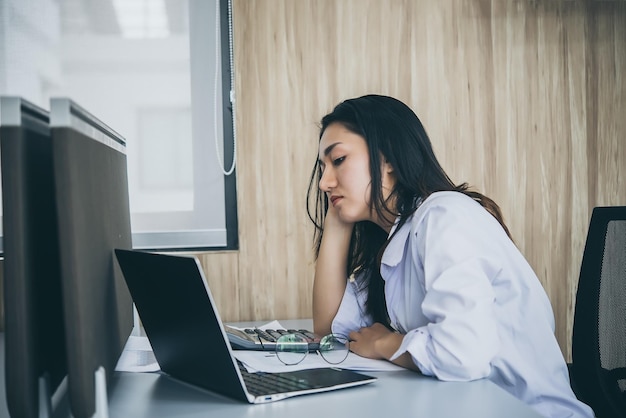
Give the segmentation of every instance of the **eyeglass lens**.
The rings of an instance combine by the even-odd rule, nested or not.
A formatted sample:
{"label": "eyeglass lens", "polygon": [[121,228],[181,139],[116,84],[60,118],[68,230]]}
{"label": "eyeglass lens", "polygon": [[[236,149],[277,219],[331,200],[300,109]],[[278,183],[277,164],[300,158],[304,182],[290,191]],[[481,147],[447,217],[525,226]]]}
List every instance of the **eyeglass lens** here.
{"label": "eyeglass lens", "polygon": [[321,339],[318,351],[327,362],[331,364],[338,364],[344,361],[348,355],[349,351],[348,344],[347,345],[348,339],[344,336],[334,334],[330,334]]}
{"label": "eyeglass lens", "polygon": [[278,338],[276,342],[276,354],[280,361],[287,365],[294,365],[300,363],[307,355],[309,348],[309,344],[306,338],[299,334],[286,334]]}

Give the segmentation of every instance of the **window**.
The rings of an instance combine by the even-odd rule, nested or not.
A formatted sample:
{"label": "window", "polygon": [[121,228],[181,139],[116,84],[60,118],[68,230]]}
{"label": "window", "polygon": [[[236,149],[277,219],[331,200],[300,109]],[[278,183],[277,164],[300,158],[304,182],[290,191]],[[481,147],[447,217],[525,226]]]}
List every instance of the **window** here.
{"label": "window", "polygon": [[0,6],[0,94],[21,96],[45,109],[49,108],[49,97],[69,97],[123,136],[127,142],[129,188],[134,247],[149,249],[234,249],[238,247],[234,161],[235,153],[231,96],[230,5],[228,0],[113,0],[105,3],[86,0],[5,0]]}

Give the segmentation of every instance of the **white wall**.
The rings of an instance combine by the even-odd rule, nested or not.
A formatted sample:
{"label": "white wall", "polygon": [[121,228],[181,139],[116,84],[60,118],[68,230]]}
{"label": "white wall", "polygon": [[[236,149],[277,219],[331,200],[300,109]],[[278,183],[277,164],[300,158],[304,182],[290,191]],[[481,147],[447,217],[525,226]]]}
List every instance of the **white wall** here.
{"label": "white wall", "polygon": [[[218,246],[225,243],[224,182],[216,157],[214,132],[223,137],[221,105],[213,109],[214,70],[220,68],[213,63],[215,55],[215,11],[213,2],[191,0],[191,23],[199,34],[208,38],[196,41],[193,61],[190,56],[189,26],[163,38],[129,39],[116,32],[103,33],[90,29],[88,25],[68,25],[63,14],[69,10],[53,0],[0,0],[0,94],[18,95],[48,110],[50,97],[69,97],[127,139],[129,186],[133,231],[159,231],[163,232],[201,230],[214,241],[204,246]],[[79,0],[72,3],[74,7],[81,5]]]}

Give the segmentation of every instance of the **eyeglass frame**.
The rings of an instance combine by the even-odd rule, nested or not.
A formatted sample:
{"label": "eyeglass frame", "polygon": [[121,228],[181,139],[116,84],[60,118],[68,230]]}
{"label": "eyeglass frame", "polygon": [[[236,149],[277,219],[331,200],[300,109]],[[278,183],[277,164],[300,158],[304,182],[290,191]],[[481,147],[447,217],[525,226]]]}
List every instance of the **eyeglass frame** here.
{"label": "eyeglass frame", "polygon": [[[349,338],[342,334],[332,333],[319,338],[319,342],[316,342],[316,338],[311,338],[303,332],[298,331],[284,334],[277,339],[276,339],[274,351],[278,359],[284,364],[288,366],[291,366],[299,364],[308,356],[309,352],[316,352],[321,356],[323,360],[332,365],[337,365],[343,363],[347,358],[349,354]],[[307,343],[307,350],[302,352],[291,352],[295,354],[302,354],[302,357],[296,363],[286,363],[281,357],[279,353],[279,340],[288,337],[295,337],[297,336],[303,339],[302,343]],[[324,354],[324,350],[320,350],[324,343],[324,339],[332,338],[337,342],[341,343],[345,348],[345,355],[339,362],[331,362]],[[284,351],[283,353],[288,353],[288,351]]]}

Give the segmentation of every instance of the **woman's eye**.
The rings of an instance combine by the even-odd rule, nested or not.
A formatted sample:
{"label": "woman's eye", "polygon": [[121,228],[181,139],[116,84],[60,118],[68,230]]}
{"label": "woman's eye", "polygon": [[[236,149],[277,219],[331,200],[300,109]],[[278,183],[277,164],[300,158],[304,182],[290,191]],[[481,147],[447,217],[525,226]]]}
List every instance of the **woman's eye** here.
{"label": "woman's eye", "polygon": [[335,166],[339,165],[344,161],[346,157],[344,156],[333,160],[333,165],[335,165]]}

